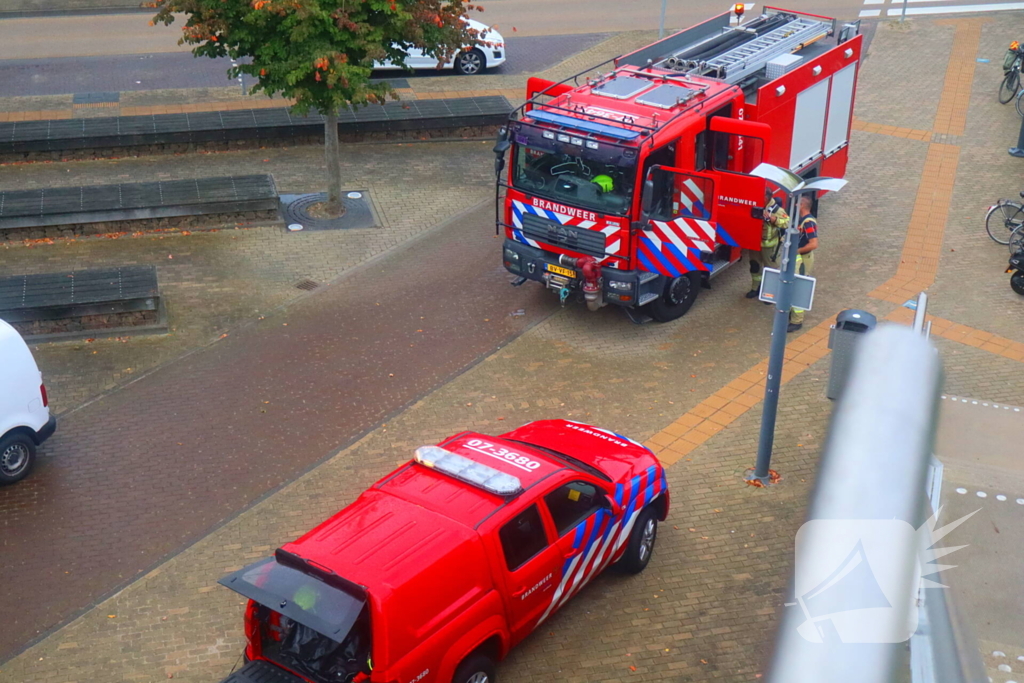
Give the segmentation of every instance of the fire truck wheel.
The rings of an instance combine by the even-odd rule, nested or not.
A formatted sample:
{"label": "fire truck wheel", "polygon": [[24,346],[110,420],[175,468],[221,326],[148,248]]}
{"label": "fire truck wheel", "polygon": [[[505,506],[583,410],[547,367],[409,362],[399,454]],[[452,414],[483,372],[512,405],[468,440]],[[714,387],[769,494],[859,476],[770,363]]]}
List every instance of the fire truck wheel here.
{"label": "fire truck wheel", "polygon": [[616,564],[624,573],[635,574],[642,572],[648,564],[653,553],[657,535],[658,520],[656,510],[649,505],[638,516],[631,531],[625,554]]}
{"label": "fire truck wheel", "polygon": [[482,73],[486,66],[486,59],[483,53],[478,49],[475,48],[461,53],[455,58],[454,69],[458,74],[465,75],[474,75]]}
{"label": "fire truck wheel", "polygon": [[451,683],[496,683],[496,679],[494,663],[490,658],[481,653],[475,653],[466,658],[458,667]]}
{"label": "fire truck wheel", "polygon": [[692,272],[666,281],[662,296],[649,305],[649,313],[651,317],[660,322],[668,322],[678,319],[688,312],[698,295],[700,287],[700,273]]}

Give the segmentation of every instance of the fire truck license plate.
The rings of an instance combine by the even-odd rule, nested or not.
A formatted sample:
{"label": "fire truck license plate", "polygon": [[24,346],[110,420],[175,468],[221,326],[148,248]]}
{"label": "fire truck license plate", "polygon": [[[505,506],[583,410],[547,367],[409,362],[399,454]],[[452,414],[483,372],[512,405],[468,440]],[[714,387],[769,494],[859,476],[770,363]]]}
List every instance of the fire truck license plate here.
{"label": "fire truck license plate", "polygon": [[549,272],[571,278],[576,278],[576,273],[574,270],[566,268],[551,264],[546,264],[546,270]]}

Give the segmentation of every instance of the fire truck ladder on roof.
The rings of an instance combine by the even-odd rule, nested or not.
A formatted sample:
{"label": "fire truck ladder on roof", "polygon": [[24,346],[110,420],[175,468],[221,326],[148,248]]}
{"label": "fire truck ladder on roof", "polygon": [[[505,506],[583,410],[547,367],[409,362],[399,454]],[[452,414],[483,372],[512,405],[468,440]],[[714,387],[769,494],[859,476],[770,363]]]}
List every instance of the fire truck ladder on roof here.
{"label": "fire truck ladder on roof", "polygon": [[768,62],[781,55],[794,52],[802,47],[828,35],[832,29],[832,23],[819,21],[804,17],[795,17],[794,19],[777,28],[705,61],[698,62],[690,60],[669,58],[665,60],[666,66],[695,75],[707,75],[720,78],[731,84],[736,84],[752,74],[766,67]]}

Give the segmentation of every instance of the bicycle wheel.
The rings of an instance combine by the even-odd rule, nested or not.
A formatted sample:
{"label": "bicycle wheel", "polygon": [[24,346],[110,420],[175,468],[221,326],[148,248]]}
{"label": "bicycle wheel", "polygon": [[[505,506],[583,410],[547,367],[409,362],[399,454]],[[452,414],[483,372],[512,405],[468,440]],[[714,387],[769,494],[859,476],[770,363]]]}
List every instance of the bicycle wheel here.
{"label": "bicycle wheel", "polygon": [[1010,255],[1013,256],[1024,249],[1024,230],[1019,226],[1013,230],[1008,240]]}
{"label": "bicycle wheel", "polygon": [[1024,90],[1021,90],[1018,94],[1016,98],[1015,107],[1019,116],[1024,117],[1024,101],[1022,101],[1022,95],[1024,95]]}
{"label": "bicycle wheel", "polygon": [[986,217],[986,230],[991,239],[999,244],[1008,245],[1010,236],[1017,228],[1024,224],[1024,204],[1007,200],[1001,200],[995,206],[991,207]]}
{"label": "bicycle wheel", "polygon": [[1020,81],[1020,72],[1016,61],[1013,68],[1007,72],[999,88],[998,101],[1002,104],[1008,103],[1018,92]]}

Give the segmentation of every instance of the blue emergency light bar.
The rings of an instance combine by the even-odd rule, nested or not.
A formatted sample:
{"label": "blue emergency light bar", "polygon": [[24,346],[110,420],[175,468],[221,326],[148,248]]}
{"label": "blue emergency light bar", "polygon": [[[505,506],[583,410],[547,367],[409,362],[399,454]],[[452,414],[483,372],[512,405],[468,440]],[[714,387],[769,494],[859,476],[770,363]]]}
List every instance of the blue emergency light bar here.
{"label": "blue emergency light bar", "polygon": [[525,115],[539,121],[622,140],[634,140],[639,137],[640,133],[601,123],[583,120],[551,112],[540,110],[532,110]]}

